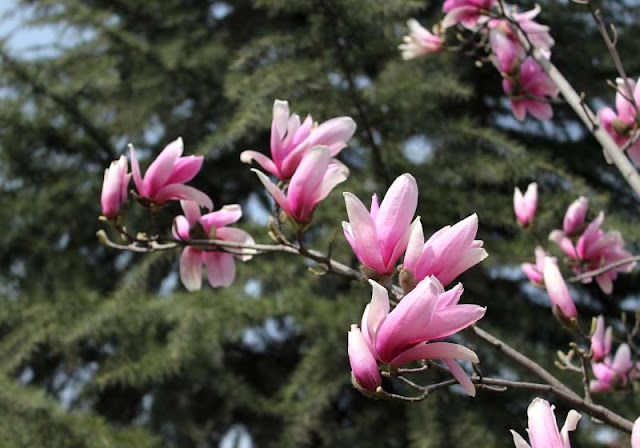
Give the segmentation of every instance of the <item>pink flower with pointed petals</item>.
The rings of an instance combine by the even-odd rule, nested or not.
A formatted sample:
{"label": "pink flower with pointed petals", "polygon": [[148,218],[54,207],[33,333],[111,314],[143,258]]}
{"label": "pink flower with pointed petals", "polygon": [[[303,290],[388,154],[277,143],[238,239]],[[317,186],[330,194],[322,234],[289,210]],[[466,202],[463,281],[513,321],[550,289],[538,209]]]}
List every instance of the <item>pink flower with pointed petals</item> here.
{"label": "pink flower with pointed petals", "polygon": [[347,141],[352,137],[356,129],[356,124],[352,118],[344,116],[331,119],[319,125],[315,124],[309,114],[301,124],[298,114],[290,114],[288,101],[275,100],[273,107],[273,117],[271,129],[271,159],[257,151],[244,151],[241,155],[241,162],[248,163],[255,161],[265,170],[280,180],[288,180],[293,176],[304,155],[312,148],[316,146],[327,146],[332,157],[334,157],[347,145]]}
{"label": "pink flower with pointed petals", "polygon": [[265,175],[258,170],[254,170],[265,187],[285,213],[299,223],[308,223],[315,207],[319,202],[326,198],[333,188],[347,179],[349,171],[345,165],[331,157],[329,149],[325,146],[317,146],[306,154],[290,181],[286,195]]}
{"label": "pink flower with pointed petals", "polygon": [[603,392],[613,390],[628,382],[630,372],[634,366],[631,357],[631,351],[628,345],[624,343],[619,346],[613,359],[606,357],[603,362],[593,364],[592,367],[595,379],[590,381],[590,390],[593,392]]}
{"label": "pink flower with pointed petals", "polygon": [[411,271],[415,279],[419,281],[429,276],[435,276],[443,285],[447,285],[465,271],[485,259],[488,255],[486,251],[482,246],[484,241],[475,239],[478,228],[478,216],[474,214],[452,226],[447,226],[432,235],[425,244],[423,230],[419,218],[414,222],[402,267]]}
{"label": "pink flower with pointed petals", "polygon": [[102,215],[110,219],[114,219],[118,214],[121,206],[127,201],[128,195],[127,189],[132,174],[127,174],[128,164],[126,156],[122,155],[118,161],[113,161],[109,168],[105,169],[101,198]]}
{"label": "pink flower with pointed petals", "polygon": [[563,230],[565,235],[573,235],[583,227],[585,223],[585,219],[589,203],[588,198],[581,196],[569,206],[565,215],[563,223]]}
{"label": "pink flower with pointed petals", "polygon": [[535,265],[531,263],[523,263],[521,266],[522,270],[532,283],[539,285],[543,283],[544,267],[545,258],[549,254],[541,247],[539,246],[535,248],[535,257],[536,261]]}
{"label": "pink flower with pointed petals", "polygon": [[[599,112],[599,117],[602,124],[609,134],[621,148],[626,144],[633,133],[638,127],[636,120],[636,111],[632,104],[628,99],[632,95],[624,95],[619,92],[616,95],[616,107],[617,113],[608,107],[602,108]],[[640,164],[640,140],[638,140],[627,150],[630,157],[636,164]],[[633,92],[633,97],[638,105],[640,103],[640,84],[628,78],[628,82]],[[622,79],[618,78],[616,81],[620,90],[626,93],[626,86]],[[609,160],[606,150],[605,157]]]}
{"label": "pink flower with pointed petals", "polygon": [[[527,34],[528,38],[535,47],[541,50],[550,50],[554,44],[554,40],[550,35],[548,26],[539,24],[533,20],[541,11],[540,5],[535,5],[534,9],[525,12],[513,14],[512,18],[518,23],[520,28]],[[494,19],[489,21],[488,25],[490,29],[501,33],[513,43],[518,49],[518,54],[522,56],[526,53],[520,44],[518,39],[512,27],[506,19]]]}
{"label": "pink flower with pointed petals", "polygon": [[410,34],[404,37],[404,43],[398,46],[401,51],[403,60],[408,60],[426,54],[439,52],[443,50],[444,38],[442,34],[442,29],[438,23],[433,28],[433,33],[430,32],[421,25],[414,19],[410,19],[407,23],[410,30]]}
{"label": "pink flower with pointed petals", "polygon": [[593,353],[593,361],[599,361],[610,355],[612,340],[612,328],[610,327],[605,328],[604,316],[600,315],[596,321],[596,328],[591,338],[591,350]]}
{"label": "pink flower with pointed petals", "polygon": [[[255,244],[253,239],[246,231],[226,226],[238,221],[243,214],[238,204],[228,205],[217,211],[201,215],[199,205],[190,201],[181,201],[181,205],[185,214],[175,218],[174,237],[185,241],[213,239],[236,242],[247,244]],[[234,256],[246,261],[252,258],[253,251],[246,249],[233,250],[233,254],[228,252],[215,251],[213,247],[195,245],[185,247],[180,258],[180,279],[187,290],[192,291],[201,289],[202,281],[202,266],[206,266],[208,281],[212,287],[229,286],[235,278],[235,267]]]}
{"label": "pink flower with pointed petals", "polygon": [[475,28],[478,23],[486,22],[488,18],[487,14],[494,4],[496,0],[446,0],[443,5],[443,11],[446,15],[442,23],[443,28],[448,28],[457,24],[460,24],[466,28],[471,29]]}
{"label": "pink flower with pointed petals", "polygon": [[528,417],[528,432],[530,444],[521,436],[516,431],[511,430],[514,442],[516,448],[570,448],[569,432],[575,430],[580,419],[581,415],[574,410],[570,410],[567,416],[565,423],[559,432],[554,412],[554,407],[546,400],[539,398],[535,398],[529,406],[527,411]]}
{"label": "pink flower with pointed petals", "polygon": [[348,353],[353,377],[359,386],[364,389],[370,391],[375,391],[381,384],[381,377],[379,372],[376,358],[363,336],[360,329],[356,325],[352,325],[351,329],[348,333]]}
{"label": "pink flower with pointed petals", "polygon": [[631,448],[640,448],[640,417],[635,420],[633,427],[631,439]]}
{"label": "pink flower with pointed petals", "polygon": [[139,197],[146,199],[150,202],[159,205],[169,200],[183,200],[196,202],[209,210],[213,208],[212,201],[205,193],[184,184],[193,178],[201,168],[203,161],[203,156],[191,156],[181,157],[184,149],[182,138],[178,138],[166,146],[163,150],[147,169],[146,174],[142,177],[134,147],[129,144],[133,177]]}
{"label": "pink flower with pointed petals", "polygon": [[555,98],[558,93],[558,89],[545,72],[540,67],[533,58],[527,57],[521,65],[518,75],[516,79],[503,79],[502,85],[504,93],[508,95],[510,99],[512,111],[514,115],[518,120],[523,121],[527,112],[534,117],[540,120],[548,120],[554,115],[550,104],[546,101],[545,97],[549,96]]}
{"label": "pink flower with pointed petals", "polygon": [[343,229],[346,238],[361,263],[379,274],[388,274],[394,271],[395,264],[407,247],[411,231],[410,224],[417,207],[418,193],[418,188],[414,177],[406,173],[396,179],[390,187],[380,205],[375,194],[372,199],[370,212],[356,196],[349,192],[344,193],[349,223],[343,222]]}
{"label": "pink flower with pointed petals", "polygon": [[532,223],[535,217],[538,200],[538,196],[537,183],[530,183],[524,195],[517,186],[514,190],[514,196],[513,200],[514,204],[514,211],[517,219],[520,225],[526,227]]}
{"label": "pink flower with pointed petals", "polygon": [[373,280],[369,281],[373,288],[372,300],[363,313],[361,325],[363,338],[378,361],[397,367],[416,360],[425,359],[443,359],[456,379],[465,389],[469,395],[475,395],[475,388],[463,370],[457,365],[456,360],[463,360],[478,363],[477,355],[466,347],[446,342],[429,342],[450,336],[460,331],[477,321],[484,315],[486,308],[475,305],[458,305],[463,290],[460,284],[446,292],[441,283],[434,277],[429,277],[418,283],[416,287],[403,298],[393,311],[389,312],[390,307],[387,290]]}
{"label": "pink flower with pointed petals", "polygon": [[517,41],[515,42],[511,40],[501,31],[497,29],[490,30],[490,46],[493,54],[492,61],[494,65],[502,75],[502,76],[509,77],[517,75],[521,60],[521,47],[517,46]]}
{"label": "pink flower with pointed petals", "polygon": [[[604,232],[600,227],[604,219],[604,213],[600,212],[598,216],[588,225],[578,239],[576,244],[560,230],[553,230],[548,238],[557,244],[570,258],[580,261],[574,268],[576,274],[597,269],[615,262],[631,257],[630,253],[624,249],[624,241],[620,233],[616,231]],[[633,270],[636,262],[631,262],[617,267],[595,277],[596,282],[604,293],[609,294],[613,291],[613,282],[619,273],[625,273]],[[592,277],[583,278],[582,283],[591,283]]]}
{"label": "pink flower with pointed petals", "polygon": [[557,265],[557,260],[553,257],[545,257],[543,274],[545,286],[551,302],[553,305],[558,306],[564,315],[568,317],[577,318],[578,313],[569,291]]}

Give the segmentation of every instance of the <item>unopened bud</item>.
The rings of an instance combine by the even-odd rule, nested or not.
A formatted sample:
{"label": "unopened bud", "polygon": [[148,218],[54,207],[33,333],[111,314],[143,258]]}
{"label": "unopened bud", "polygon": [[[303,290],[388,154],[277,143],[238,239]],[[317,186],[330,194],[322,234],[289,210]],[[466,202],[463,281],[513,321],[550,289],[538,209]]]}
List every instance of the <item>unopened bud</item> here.
{"label": "unopened bud", "polygon": [[407,294],[413,290],[417,285],[417,281],[413,273],[409,270],[405,268],[402,268],[399,275],[399,282],[405,294]]}
{"label": "unopened bud", "polygon": [[563,326],[568,329],[577,333],[581,333],[581,329],[578,322],[576,318],[565,315],[561,309],[558,305],[553,305],[552,311],[554,315]]}
{"label": "unopened bud", "polygon": [[618,136],[624,137],[628,136],[631,130],[632,130],[632,126],[628,123],[618,118],[614,118],[611,122],[612,127]]}

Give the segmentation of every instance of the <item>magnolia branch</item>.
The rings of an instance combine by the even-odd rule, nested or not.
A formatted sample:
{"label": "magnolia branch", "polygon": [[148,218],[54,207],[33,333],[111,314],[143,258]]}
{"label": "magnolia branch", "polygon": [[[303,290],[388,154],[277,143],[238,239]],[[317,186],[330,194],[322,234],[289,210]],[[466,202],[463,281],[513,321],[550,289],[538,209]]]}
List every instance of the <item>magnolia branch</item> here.
{"label": "magnolia branch", "polygon": [[595,277],[610,271],[634,262],[640,261],[640,256],[636,255],[637,256],[633,256],[618,260],[594,270],[585,272],[575,276],[568,279],[569,282],[579,282],[583,280]]}
{"label": "magnolia branch", "polygon": [[520,43],[558,88],[567,102],[601,145],[606,153],[638,196],[640,197],[640,176],[631,162],[621,149],[602,126],[591,126],[597,122],[597,117],[585,103],[583,99],[557,68],[545,56],[542,51],[533,45],[518,23],[503,10],[505,17],[513,26]]}
{"label": "magnolia branch", "polygon": [[[476,325],[470,328],[476,336],[494,347],[513,361],[543,380],[547,384],[528,383],[494,379],[477,376],[472,378],[473,382],[478,385],[525,389],[548,392],[554,394],[576,408],[584,411],[615,428],[631,433],[633,426],[632,422],[602,406],[594,404],[589,400],[582,398],[536,362],[485,330]],[[189,245],[205,246],[215,250],[222,250],[237,255],[257,255],[271,253],[285,253],[304,257],[312,260],[326,267],[327,271],[355,281],[365,281],[366,279],[361,272],[331,258],[321,252],[291,243],[283,244],[248,244],[237,242],[218,240],[169,240],[165,241],[137,239],[129,244],[121,244],[111,241],[103,229],[97,233],[100,241],[108,247],[120,250],[129,250],[135,252],[150,252],[175,249]],[[426,386],[420,386],[405,378],[404,383],[421,388],[421,395],[414,397],[406,397],[382,391],[380,395],[386,398],[407,401],[422,401],[433,391],[455,384],[456,380],[449,380]],[[396,297],[402,297],[403,291],[399,286],[394,285],[390,288]],[[423,366],[417,369],[401,369],[400,373],[410,373],[427,369]]]}

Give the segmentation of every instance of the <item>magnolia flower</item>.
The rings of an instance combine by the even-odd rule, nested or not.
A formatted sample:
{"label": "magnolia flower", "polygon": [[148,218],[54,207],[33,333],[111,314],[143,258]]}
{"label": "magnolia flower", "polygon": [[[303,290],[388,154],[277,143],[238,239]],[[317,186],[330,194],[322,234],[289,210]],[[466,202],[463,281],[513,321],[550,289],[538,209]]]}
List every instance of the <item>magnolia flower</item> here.
{"label": "magnolia flower", "polygon": [[133,178],[139,196],[151,203],[159,205],[169,200],[183,200],[192,201],[211,210],[213,206],[211,199],[204,193],[192,187],[183,185],[196,175],[202,166],[203,156],[191,156],[181,157],[184,148],[182,138],[178,138],[165,147],[148,168],[144,177],[142,176],[134,148],[130,145],[131,162]]}
{"label": "magnolia flower", "polygon": [[[550,35],[548,26],[539,24],[533,20],[541,11],[540,5],[535,5],[534,9],[525,12],[512,14],[512,19],[516,21],[521,29],[525,32],[530,42],[538,49],[548,51],[554,44],[554,40]],[[501,33],[519,48],[518,52],[521,56],[525,54],[525,51],[520,44],[518,39],[512,27],[506,19],[493,19],[488,22],[489,28]]]}
{"label": "magnolia flower", "polygon": [[582,228],[585,223],[585,219],[588,208],[588,198],[581,196],[569,206],[565,215],[563,223],[563,230],[566,235],[572,235]]}
{"label": "magnolia flower", "polygon": [[381,377],[379,372],[376,358],[363,336],[360,329],[357,328],[357,325],[352,325],[351,329],[348,333],[348,351],[349,359],[352,371],[352,375],[358,386],[369,391],[375,391],[381,384]]}
{"label": "magnolia flower", "polygon": [[443,28],[448,28],[459,23],[466,28],[472,29],[480,22],[486,21],[488,18],[487,14],[494,4],[496,0],[446,0],[443,5],[443,11],[446,15],[442,23]]}
{"label": "magnolia flower", "polygon": [[546,289],[550,299],[551,303],[559,308],[565,316],[576,318],[578,314],[566,284],[557,265],[557,260],[553,257],[546,256],[544,260],[543,276]]}
{"label": "magnolia flower", "polygon": [[535,248],[535,259],[536,261],[535,265],[531,263],[523,263],[521,266],[522,270],[532,283],[537,284],[542,284],[544,280],[543,278],[544,272],[544,268],[545,258],[549,254],[541,247],[539,246]]}
{"label": "magnolia flower", "polygon": [[341,117],[333,118],[319,125],[313,121],[309,114],[301,124],[298,114],[290,114],[288,101],[275,100],[273,107],[273,117],[271,129],[271,159],[257,151],[245,151],[241,153],[241,162],[250,163],[255,160],[262,168],[280,180],[286,180],[292,177],[306,152],[316,146],[327,146],[331,156],[335,157],[347,144],[346,142],[352,137],[356,129],[356,124],[351,117]]}
{"label": "magnolia flower", "polygon": [[591,337],[591,350],[593,354],[593,361],[599,361],[610,355],[612,340],[612,328],[610,327],[605,328],[604,316],[600,315],[596,321],[596,328]]}
{"label": "magnolia flower", "polygon": [[581,415],[574,410],[570,410],[568,414],[564,425],[560,431],[558,429],[553,406],[546,400],[539,398],[535,398],[529,406],[527,411],[528,417],[528,434],[530,443],[527,443],[525,439],[516,432],[511,430],[514,442],[516,448],[570,448],[569,432],[575,430],[580,419]]}
{"label": "magnolia flower", "polygon": [[514,198],[513,196],[514,210],[515,214],[518,221],[521,226],[526,227],[532,223],[535,217],[538,200],[538,196],[537,183],[530,183],[524,195],[517,186],[514,190]]}
{"label": "magnolia flower", "polygon": [[[249,244],[253,244],[254,240],[248,233],[240,229],[227,227],[227,225],[238,221],[243,214],[238,204],[228,205],[217,211],[201,215],[199,205],[190,201],[180,201],[185,215],[176,217],[173,231],[175,239],[181,239],[186,241],[214,239]],[[183,284],[188,291],[200,290],[202,282],[202,271],[203,263],[206,267],[208,281],[212,287],[229,286],[235,278],[235,264],[233,257],[237,257],[244,261],[251,259],[253,252],[249,250],[239,250],[233,254],[228,252],[216,251],[210,245],[195,245],[185,247],[180,258],[180,277]]]}
{"label": "magnolia flower", "polygon": [[590,383],[590,390],[593,392],[602,392],[609,391],[616,388],[620,385],[628,382],[630,370],[634,367],[631,357],[631,351],[628,344],[624,343],[619,346],[613,359],[606,357],[603,362],[592,364],[592,368],[595,378]]}
{"label": "magnolia flower", "polygon": [[492,29],[489,34],[490,38],[489,42],[493,54],[492,61],[502,76],[507,77],[517,76],[521,60],[519,53],[521,52],[521,48],[517,45],[517,43],[511,40],[501,31],[497,29]]}
{"label": "magnolia flower", "polygon": [[[563,231],[555,230],[550,233],[549,239],[555,242],[570,258],[582,262],[575,265],[574,270],[578,275],[584,270],[589,271],[598,269],[603,266],[628,258],[632,255],[624,249],[624,241],[620,233],[616,231],[604,232],[600,227],[604,219],[604,213],[600,212],[598,216],[589,224],[578,239],[576,245]],[[613,282],[620,272],[629,272],[635,267],[635,262],[631,262],[612,269],[595,277],[596,282],[604,293],[609,294],[613,291]],[[593,280],[590,276],[581,281],[586,284]]]}
{"label": "magnolia flower", "polygon": [[440,282],[434,277],[428,277],[417,284],[413,290],[404,296],[398,305],[391,311],[386,288],[372,280],[369,281],[373,288],[372,300],[363,313],[361,325],[362,336],[371,352],[378,361],[396,367],[419,359],[443,359],[456,379],[465,389],[468,394],[474,396],[475,390],[474,386],[455,360],[464,360],[477,363],[478,359],[476,354],[468,348],[452,343],[442,342],[429,342],[447,337],[460,331],[477,321],[484,315],[486,308],[475,305],[458,305],[463,289],[461,284],[446,292]]}
{"label": "magnolia flower", "polygon": [[546,120],[551,118],[553,114],[551,106],[544,97],[549,96],[553,97],[557,96],[558,90],[554,83],[533,58],[527,57],[521,65],[518,75],[515,79],[505,78],[502,83],[504,93],[509,95],[512,111],[515,117],[520,121],[524,120],[527,112],[539,120]]}
{"label": "magnolia flower", "polygon": [[351,193],[345,192],[344,194],[349,223],[343,222],[343,229],[346,238],[361,263],[372,270],[380,274],[388,274],[393,272],[396,262],[407,247],[411,231],[410,224],[417,207],[418,189],[415,179],[409,174],[403,174],[393,182],[380,205],[374,193],[372,200],[371,208],[369,212],[359,199]]}
{"label": "magnolia flower", "polygon": [[[617,144],[621,147],[627,143],[633,132],[638,129],[638,124],[636,120],[636,111],[633,105],[627,98],[633,97],[637,105],[640,104],[640,84],[630,79],[626,80],[632,89],[632,95],[626,89],[626,84],[620,77],[616,81],[619,90],[616,95],[616,107],[617,113],[608,107],[602,108],[599,112],[599,117],[604,127]],[[628,154],[636,164],[640,163],[640,140],[637,140],[628,150]],[[605,150],[605,156],[609,162],[608,153]]]}
{"label": "magnolia flower", "polygon": [[347,179],[349,171],[345,165],[331,157],[329,149],[325,146],[317,146],[307,153],[302,160],[298,168],[291,179],[286,194],[270,181],[268,177],[258,170],[254,170],[265,187],[285,213],[299,223],[308,223],[311,219],[311,215],[317,203],[326,198],[333,188]]}
{"label": "magnolia flower", "polygon": [[132,175],[127,173],[128,164],[126,156],[122,155],[117,161],[113,161],[109,168],[105,169],[101,198],[102,215],[110,219],[114,219],[118,215],[121,205],[127,201],[128,194],[127,189]]}
{"label": "magnolia flower", "polygon": [[423,230],[419,218],[414,223],[402,267],[411,271],[417,281],[429,276],[435,276],[443,285],[447,285],[462,273],[486,258],[488,254],[482,247],[483,241],[475,239],[478,228],[478,216],[474,214],[452,226],[444,227],[432,235],[425,244]]}
{"label": "magnolia flower", "polygon": [[439,52],[443,50],[444,39],[441,32],[441,28],[438,24],[433,27],[433,34],[422,26],[414,19],[410,19],[407,23],[410,30],[410,34],[404,37],[404,43],[399,45],[402,55],[403,60],[413,59],[418,56],[426,54]]}

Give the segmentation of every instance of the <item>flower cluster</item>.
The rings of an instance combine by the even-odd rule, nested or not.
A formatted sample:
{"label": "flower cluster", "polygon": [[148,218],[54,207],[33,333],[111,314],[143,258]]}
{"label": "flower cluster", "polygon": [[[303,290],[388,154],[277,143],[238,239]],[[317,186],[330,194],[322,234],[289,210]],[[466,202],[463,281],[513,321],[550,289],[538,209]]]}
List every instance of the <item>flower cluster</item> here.
{"label": "flower cluster", "polygon": [[269,179],[264,173],[254,170],[265,187],[285,213],[297,224],[306,224],[310,222],[315,205],[322,200],[339,184],[345,181],[349,174],[348,168],[334,157],[343,149],[356,130],[356,125],[351,117],[337,117],[320,124],[314,123],[310,114],[301,124],[300,117],[296,114],[290,114],[288,102],[275,99],[273,107],[273,114],[270,145],[272,159],[261,153],[254,151],[244,151],[241,155],[241,161],[248,163],[255,161],[264,169],[283,183],[288,181],[288,189],[286,193]]}
{"label": "flower cluster", "polygon": [[[395,180],[380,203],[375,194],[369,211],[354,194],[344,193],[349,223],[343,222],[345,236],[363,266],[363,273],[385,283],[385,287],[372,279],[373,296],[363,315],[360,329],[354,324],[349,333],[349,355],[354,383],[361,390],[375,392],[381,384],[378,362],[394,368],[416,360],[437,358],[442,360],[469,395],[475,395],[475,387],[455,360],[464,360],[477,363],[478,359],[474,352],[462,346],[445,342],[430,342],[445,338],[471,325],[484,315],[486,309],[475,305],[458,305],[463,289],[461,283],[446,292],[442,284],[448,284],[463,272],[488,257],[481,241],[475,239],[479,221],[475,214],[452,226],[446,226],[434,234],[425,243],[423,229],[419,218],[412,220],[417,207],[418,189],[415,179],[409,174],[404,174]],[[397,261],[405,253],[400,281],[406,294],[391,312],[386,287],[394,273]]]}
{"label": "flower cluster", "polygon": [[630,379],[634,379],[640,377],[640,363],[633,363],[630,346],[625,343],[620,344],[613,357],[610,356],[612,348],[612,330],[610,326],[605,329],[604,316],[599,316],[596,320],[595,330],[591,337],[591,352],[593,356],[593,361],[592,368],[595,379],[591,380],[589,389],[593,392],[604,392],[622,388],[628,385]]}
{"label": "flower cluster", "polygon": [[582,416],[574,410],[570,410],[563,426],[559,431],[554,413],[555,407],[545,400],[540,398],[535,398],[529,406],[527,410],[528,420],[528,433],[529,443],[518,433],[512,430],[513,439],[516,448],[571,448],[569,437],[569,432],[574,431],[577,427],[578,423]]}
{"label": "flower cluster", "polygon": [[[624,241],[619,231],[604,232],[601,228],[604,218],[604,213],[600,212],[594,220],[587,225],[585,219],[588,207],[588,199],[580,196],[568,209],[564,219],[563,230],[553,230],[548,237],[570,258],[572,268],[576,274],[594,270],[630,257],[630,253],[624,249]],[[613,293],[613,282],[619,273],[631,272],[636,262],[630,262],[608,270],[595,276],[595,280],[603,292],[607,294]],[[592,277],[586,277],[581,282],[588,283],[592,281]]]}
{"label": "flower cluster", "polygon": [[[438,52],[445,49],[447,29],[458,25],[475,34],[482,34],[482,40],[489,42],[491,60],[503,78],[502,85],[503,91],[509,98],[513,114],[519,120],[523,121],[527,113],[541,120],[551,119],[553,113],[549,100],[557,96],[559,90],[531,55],[531,51],[538,50],[549,60],[551,54],[550,50],[554,43],[547,26],[537,23],[534,19],[540,12],[538,5],[532,10],[520,13],[506,9],[496,8],[496,0],[445,0],[442,11],[446,14],[441,22],[435,25],[432,34],[412,18],[408,23],[410,34],[404,38],[404,43],[399,46],[403,59],[410,59],[425,54]],[[526,33],[533,48],[525,48],[518,37],[519,32]],[[502,13],[502,18],[494,18]]]}
{"label": "flower cluster", "polygon": [[[630,157],[636,164],[640,164],[640,139],[637,139],[637,134],[640,122],[636,109],[631,101],[633,99],[636,105],[640,104],[640,84],[631,79],[627,79],[626,84],[622,78],[618,78],[616,82],[618,89],[615,100],[616,108],[616,113],[610,107],[603,107],[599,112],[599,118],[602,124],[612,138],[620,147],[624,147],[628,145],[627,152]],[[627,93],[626,86],[628,84],[632,91]],[[608,155],[605,150],[605,157],[608,161]],[[635,138],[635,142],[630,140]]]}

